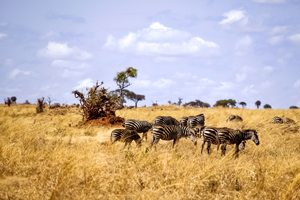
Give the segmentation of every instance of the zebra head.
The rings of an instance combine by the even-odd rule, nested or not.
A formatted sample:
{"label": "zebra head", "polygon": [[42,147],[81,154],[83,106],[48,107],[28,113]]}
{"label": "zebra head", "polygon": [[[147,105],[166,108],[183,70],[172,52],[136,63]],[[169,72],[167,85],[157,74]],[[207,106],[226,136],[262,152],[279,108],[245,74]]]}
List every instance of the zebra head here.
{"label": "zebra head", "polygon": [[195,129],[190,128],[189,131],[189,136],[191,140],[194,144],[196,147],[197,145],[197,133]]}
{"label": "zebra head", "polygon": [[255,130],[249,129],[251,130],[246,130],[244,131],[245,135],[247,135],[249,139],[250,139],[257,145],[259,145],[260,144],[259,139],[257,133],[257,131]]}

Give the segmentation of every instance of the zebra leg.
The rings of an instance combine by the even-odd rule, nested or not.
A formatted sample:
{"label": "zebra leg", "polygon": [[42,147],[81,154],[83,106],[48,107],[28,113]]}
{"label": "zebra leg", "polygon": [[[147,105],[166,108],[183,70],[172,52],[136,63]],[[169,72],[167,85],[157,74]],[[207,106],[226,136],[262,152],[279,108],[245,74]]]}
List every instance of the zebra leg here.
{"label": "zebra leg", "polygon": [[204,140],[202,141],[202,145],[201,154],[202,154],[204,146],[206,142],[206,140]]}
{"label": "zebra leg", "polygon": [[128,144],[126,141],[125,144],[123,148],[124,150]]}
{"label": "zebra leg", "polygon": [[208,141],[207,144],[207,151],[209,155],[210,153],[211,141]]}
{"label": "zebra leg", "polygon": [[221,151],[221,156],[225,155],[223,156],[225,156],[226,150],[226,144],[222,144],[221,147],[222,153]]}
{"label": "zebra leg", "polygon": [[159,141],[159,138],[155,139],[153,138],[152,142],[151,143],[151,147],[150,145],[151,149],[154,144],[154,146],[156,151],[156,145]]}
{"label": "zebra leg", "polygon": [[147,140],[147,132],[144,132],[142,137],[144,140],[144,137],[146,142]]}
{"label": "zebra leg", "polygon": [[174,139],[173,142],[173,147],[172,148],[176,147],[174,146],[176,145],[177,146],[179,140],[178,139]]}
{"label": "zebra leg", "polygon": [[240,145],[236,144],[235,153],[235,154],[236,159],[239,155],[239,146]]}
{"label": "zebra leg", "polygon": [[131,146],[132,140],[129,142],[128,143],[128,150],[129,150]]}

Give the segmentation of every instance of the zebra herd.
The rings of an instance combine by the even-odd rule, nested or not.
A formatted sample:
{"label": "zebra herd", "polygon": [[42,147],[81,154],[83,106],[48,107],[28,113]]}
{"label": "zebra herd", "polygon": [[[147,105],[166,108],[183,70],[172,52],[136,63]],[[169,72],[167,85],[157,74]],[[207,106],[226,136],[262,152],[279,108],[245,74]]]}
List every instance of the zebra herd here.
{"label": "zebra herd", "polygon": [[[140,147],[143,140],[147,140],[147,133],[150,129],[152,138],[150,145],[150,148],[155,147],[159,140],[173,140],[173,148],[178,142],[180,138],[184,137],[190,139],[194,145],[197,145],[197,138],[201,138],[202,143],[201,154],[202,154],[204,146],[207,142],[207,151],[209,155],[211,144],[217,145],[217,150],[221,144],[221,155],[225,155],[227,145],[235,145],[235,154],[244,149],[246,145],[246,141],[251,139],[256,145],[259,145],[259,139],[256,130],[252,129],[242,130],[236,130],[225,127],[222,128],[210,127],[205,126],[205,114],[198,114],[200,115],[186,117],[182,117],[179,121],[170,116],[159,116],[155,118],[154,123],[150,123],[146,121],[142,121],[131,119],[126,120],[122,126],[126,129],[116,129],[111,132],[111,142],[121,141],[125,143],[124,149],[128,144],[128,149],[132,141],[135,141],[138,147]],[[142,133],[142,138],[140,137],[138,133]],[[239,121],[242,118],[238,117]]]}

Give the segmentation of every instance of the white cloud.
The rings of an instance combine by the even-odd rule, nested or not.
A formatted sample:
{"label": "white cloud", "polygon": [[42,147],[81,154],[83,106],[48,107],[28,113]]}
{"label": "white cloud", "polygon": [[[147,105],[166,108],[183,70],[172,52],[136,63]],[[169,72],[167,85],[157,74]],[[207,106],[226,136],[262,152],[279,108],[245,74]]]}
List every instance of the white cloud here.
{"label": "white cloud", "polygon": [[252,38],[248,35],[245,36],[238,40],[235,46],[235,55],[241,56],[246,54],[250,52],[252,48]]}
{"label": "white cloud", "polygon": [[87,78],[87,79],[82,80],[77,83],[79,84],[72,89],[76,90],[85,88],[89,87],[87,88],[93,87],[94,84],[91,78]]}
{"label": "white cloud", "polygon": [[276,26],[271,30],[271,34],[279,34],[284,33],[287,29],[289,27],[285,26]]}
{"label": "white cloud", "polygon": [[269,73],[273,71],[273,67],[269,66],[266,66],[262,69],[266,72]]}
{"label": "white cloud", "polygon": [[5,66],[12,66],[14,64],[14,60],[9,58],[5,60],[4,63]]}
{"label": "white cloud", "polygon": [[104,45],[105,48],[112,49],[118,49],[123,52],[129,52],[144,55],[157,55],[161,58],[163,56],[189,55],[202,56],[208,56],[217,54],[219,50],[219,46],[215,42],[206,41],[199,37],[191,37],[190,34],[184,31],[176,30],[165,26],[157,22],[155,22],[148,27],[150,28],[143,29],[136,32],[131,32],[122,38],[118,40],[113,37],[114,36],[108,35],[107,41]]}
{"label": "white cloud", "polygon": [[258,91],[254,89],[254,85],[249,85],[245,87],[243,91],[243,94],[247,95],[252,94],[257,94],[258,92]]}
{"label": "white cloud", "polygon": [[295,88],[299,88],[300,90],[300,79],[299,79],[294,83],[293,87]]}
{"label": "white cloud", "polygon": [[263,89],[267,89],[271,87],[272,86],[272,82],[267,80],[268,81],[266,81],[261,84],[261,88]]}
{"label": "white cloud", "polygon": [[20,70],[17,68],[15,69],[10,73],[9,78],[14,78],[19,74],[28,75],[32,72],[30,71],[24,71]]}
{"label": "white cloud", "polygon": [[244,11],[240,9],[241,10],[232,10],[223,14],[223,16],[226,18],[224,19],[223,20],[219,22],[219,24],[224,25],[230,24],[238,22],[244,25],[248,23],[248,18],[245,14],[245,11]]}
{"label": "white cloud", "polygon": [[75,69],[85,69],[89,67],[89,65],[83,62],[84,63],[77,62],[66,60],[54,60],[51,62],[51,66],[56,67],[64,68]]}
{"label": "white cloud", "polygon": [[7,36],[7,34],[1,33],[0,34],[0,39],[1,39]]}
{"label": "white cloud", "polygon": [[160,89],[163,88],[167,88],[175,84],[175,82],[169,79],[166,79],[162,78],[157,81],[153,83],[153,86]]}
{"label": "white cloud", "polygon": [[247,76],[246,73],[242,73],[242,74],[237,73],[236,76],[236,81],[239,82],[244,82],[242,81],[246,80]]}
{"label": "white cloud", "polygon": [[151,87],[152,83],[150,80],[136,80],[136,79],[132,81],[133,85],[134,86],[138,88],[146,88]]}
{"label": "white cloud", "polygon": [[272,37],[268,40],[270,44],[274,45],[279,44],[283,41],[283,36],[274,36]]}
{"label": "white cloud", "polygon": [[48,45],[44,48],[38,51],[38,55],[42,57],[50,58],[54,59],[67,58],[73,59],[84,60],[88,59],[92,56],[91,54],[87,52],[82,50],[75,46],[74,47],[70,47],[65,43],[52,42],[48,42]]}
{"label": "white cloud", "polygon": [[254,2],[261,3],[283,3],[286,1],[284,0],[253,0]]}
{"label": "white cloud", "polygon": [[77,71],[66,69],[65,68],[61,74],[60,72],[60,76],[62,76],[64,78],[71,78],[78,77],[84,74],[85,73],[81,71]]}
{"label": "white cloud", "polygon": [[40,36],[40,39],[44,39],[42,40],[47,39],[55,39],[59,37],[60,35],[58,33],[51,31],[49,32],[48,32]]}
{"label": "white cloud", "polygon": [[300,34],[294,34],[296,35],[292,35],[288,37],[289,40],[295,43],[296,43],[300,44]]}

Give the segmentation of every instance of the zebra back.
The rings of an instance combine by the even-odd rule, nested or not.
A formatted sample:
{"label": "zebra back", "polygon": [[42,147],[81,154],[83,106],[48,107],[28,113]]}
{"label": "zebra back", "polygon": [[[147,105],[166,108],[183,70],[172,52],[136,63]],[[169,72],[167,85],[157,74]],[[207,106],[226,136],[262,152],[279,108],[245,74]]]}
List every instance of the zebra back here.
{"label": "zebra back", "polygon": [[252,139],[255,144],[258,145],[259,145],[259,141],[256,130],[252,129],[243,130],[241,131],[228,128],[219,128],[218,131],[218,136],[221,144],[234,144],[238,145],[242,142],[247,140]]}
{"label": "zebra back", "polygon": [[218,135],[218,131],[217,128],[211,127],[204,127],[206,128],[202,129],[201,133],[202,143],[205,139],[205,141],[211,141],[212,144],[219,145],[220,143]]}
{"label": "zebra back", "polygon": [[138,133],[142,133],[146,132],[153,127],[153,124],[150,123],[146,121],[140,121],[132,119],[129,119],[127,120],[121,125],[127,129],[132,130],[136,130]]}
{"label": "zebra back", "polygon": [[185,117],[185,116],[181,118],[180,121],[180,126],[185,127],[187,126],[188,117]]}
{"label": "zebra back", "polygon": [[170,116],[159,116],[157,117],[156,117],[154,121],[154,125],[175,125],[179,126],[180,124],[176,119]]}
{"label": "zebra back", "polygon": [[186,127],[182,127],[174,125],[166,125],[162,126],[154,126],[153,131],[152,133],[153,137],[161,139],[166,140],[178,139],[182,137],[188,137],[193,136],[191,137],[196,137],[197,133],[194,129]]}
{"label": "zebra back", "polygon": [[114,129],[111,133],[111,143],[113,143],[117,141],[128,143],[130,143],[134,140],[139,144],[141,143],[141,139],[140,137],[135,130],[123,129]]}
{"label": "zebra back", "polygon": [[243,120],[240,116],[236,115],[230,115],[226,121],[243,121]]}
{"label": "zebra back", "polygon": [[272,123],[283,123],[283,120],[279,117],[275,116],[272,120]]}
{"label": "zebra back", "polygon": [[196,116],[190,116],[188,117],[187,126],[192,128],[198,126],[204,126],[205,122],[205,119],[204,114],[200,114]]}
{"label": "zebra back", "polygon": [[284,118],[282,119],[283,123],[289,123],[294,124],[295,122],[295,121],[289,118]]}

